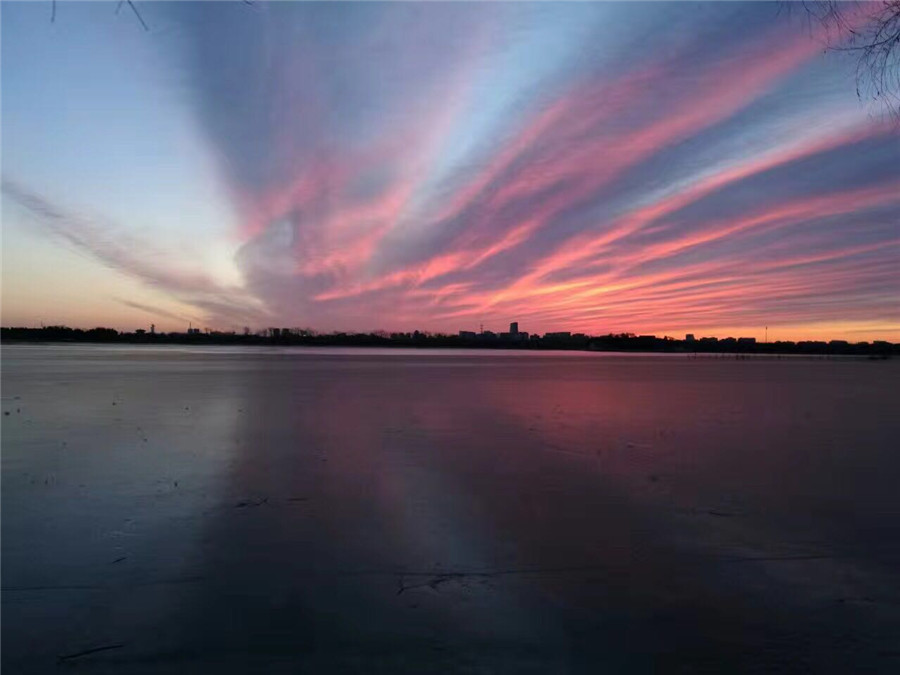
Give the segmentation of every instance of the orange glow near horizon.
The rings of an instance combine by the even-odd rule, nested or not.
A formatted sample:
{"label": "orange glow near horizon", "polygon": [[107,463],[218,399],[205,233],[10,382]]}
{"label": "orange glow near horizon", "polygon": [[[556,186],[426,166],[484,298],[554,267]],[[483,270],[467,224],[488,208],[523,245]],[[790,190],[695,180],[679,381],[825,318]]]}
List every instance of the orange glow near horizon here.
{"label": "orange glow near horizon", "polygon": [[[524,331],[752,337],[791,340],[900,340],[900,127],[861,109],[853,96],[836,87],[846,64],[823,64],[823,41],[847,37],[817,27],[810,36],[742,10],[757,21],[744,34],[712,23],[703,40],[687,29],[640,54],[599,53],[595,62],[583,55],[574,21],[560,23],[556,38],[513,6],[455,18],[459,39],[437,48],[445,27],[420,14],[380,8],[360,26],[334,18],[334,36],[318,39],[301,19],[317,8],[271,8],[271,20],[246,39],[247,71],[224,73],[232,55],[221,47],[252,29],[238,24],[225,36],[197,31],[203,49],[193,102],[232,211],[231,248],[207,265],[116,227],[4,175],[4,194],[48,233],[101,265],[104,274],[91,275],[72,262],[73,289],[106,289],[126,277],[134,288],[103,303],[86,302],[76,311],[68,293],[38,293],[26,271],[4,287],[3,324],[69,321],[131,329],[138,320],[179,331],[188,322],[225,330],[287,326],[329,331],[418,330],[447,333],[484,327],[498,332],[515,320]],[[637,31],[643,19],[618,5],[592,11],[622,14],[622,25]],[[865,7],[849,12],[843,33],[867,20]],[[733,17],[717,6],[709,17]]]}

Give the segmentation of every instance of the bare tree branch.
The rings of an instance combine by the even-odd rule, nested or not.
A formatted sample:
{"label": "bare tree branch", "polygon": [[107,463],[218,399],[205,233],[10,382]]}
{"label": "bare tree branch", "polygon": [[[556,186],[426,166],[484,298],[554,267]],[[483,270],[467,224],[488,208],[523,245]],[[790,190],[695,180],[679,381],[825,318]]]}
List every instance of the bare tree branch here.
{"label": "bare tree branch", "polygon": [[126,0],[127,3],[131,8],[144,29],[145,31],[149,31],[149,27],[145,22],[135,5],[134,6],[133,0]]}
{"label": "bare tree branch", "polygon": [[860,99],[869,98],[885,105],[891,114],[900,116],[900,0],[881,0],[849,3],[836,0],[802,0],[785,3],[789,12],[796,6],[800,6],[810,22],[815,21],[823,25],[828,33],[827,50],[858,54],[856,71],[857,81],[857,94]]}

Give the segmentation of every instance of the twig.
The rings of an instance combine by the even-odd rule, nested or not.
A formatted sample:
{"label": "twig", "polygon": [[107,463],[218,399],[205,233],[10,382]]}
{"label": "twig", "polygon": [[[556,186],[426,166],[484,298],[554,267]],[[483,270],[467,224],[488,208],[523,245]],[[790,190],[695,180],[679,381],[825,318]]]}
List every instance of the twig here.
{"label": "twig", "polygon": [[744,556],[726,557],[720,558],[721,562],[767,562],[821,560],[826,560],[835,559],[839,557],[835,555],[813,554],[804,555],[804,554],[798,555],[770,556]]}
{"label": "twig", "polygon": [[59,656],[59,661],[65,661],[74,659],[100,652],[105,651],[119,649],[124,647],[124,644],[111,644],[109,645],[105,645],[92,648],[66,655]]}
{"label": "twig", "polygon": [[267,497],[256,500],[244,500],[239,502],[235,504],[235,508],[256,507],[268,503],[268,497]]}
{"label": "twig", "polygon": [[149,28],[134,4],[132,0],[126,0],[127,3],[131,8],[141,24],[145,31],[149,32]]}

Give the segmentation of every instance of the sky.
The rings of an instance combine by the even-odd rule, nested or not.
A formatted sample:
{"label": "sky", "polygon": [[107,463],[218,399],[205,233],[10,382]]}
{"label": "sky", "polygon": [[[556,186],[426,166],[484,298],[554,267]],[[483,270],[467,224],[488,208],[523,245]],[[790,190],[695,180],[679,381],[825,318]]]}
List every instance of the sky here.
{"label": "sky", "polygon": [[337,330],[505,330],[515,320],[523,331],[739,336],[775,339],[900,340],[900,125],[875,102],[857,97],[854,57],[824,49],[842,39],[773,2],[556,3],[135,3],[149,29],[145,31],[126,4],[61,2],[52,23],[50,2],[2,2],[2,324],[184,330],[189,325],[225,330],[274,326]]}

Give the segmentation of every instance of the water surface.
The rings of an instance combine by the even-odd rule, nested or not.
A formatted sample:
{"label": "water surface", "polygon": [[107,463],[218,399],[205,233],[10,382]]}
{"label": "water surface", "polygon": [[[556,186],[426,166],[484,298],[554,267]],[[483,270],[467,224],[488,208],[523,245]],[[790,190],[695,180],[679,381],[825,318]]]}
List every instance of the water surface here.
{"label": "water surface", "polygon": [[900,628],[900,418],[895,405],[900,363],[857,360],[737,360],[664,355],[415,350],[9,345],[2,352],[3,664],[11,672],[45,672],[79,666],[90,672],[598,672],[897,671]]}

